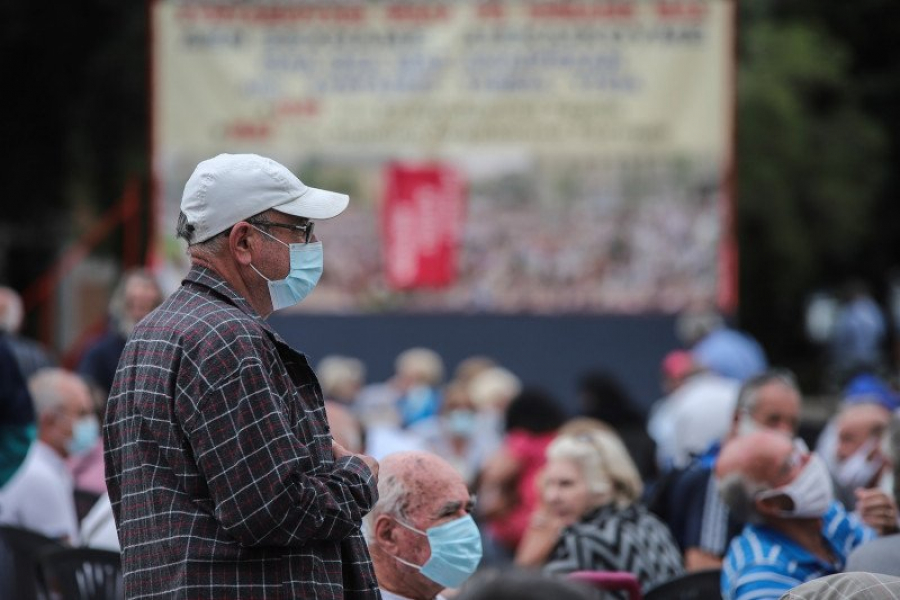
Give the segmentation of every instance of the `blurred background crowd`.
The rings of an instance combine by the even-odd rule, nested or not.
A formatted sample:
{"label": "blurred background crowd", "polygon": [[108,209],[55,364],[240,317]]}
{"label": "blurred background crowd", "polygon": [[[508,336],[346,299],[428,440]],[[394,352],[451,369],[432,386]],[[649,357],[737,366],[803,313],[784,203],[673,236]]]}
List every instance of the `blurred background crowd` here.
{"label": "blurred background crowd", "polygon": [[[491,285],[450,295],[454,309],[524,312],[641,311],[649,303],[677,314],[677,347],[650,367],[658,374],[658,399],[637,398],[601,363],[572,382],[577,398],[539,387],[540,373],[513,372],[499,357],[479,355],[450,364],[426,343],[397,355],[392,377],[373,380],[370,367],[354,355],[313,356],[335,435],[346,446],[380,458],[402,449],[435,451],[454,465],[478,499],[474,512],[484,537],[484,572],[519,566],[561,572],[583,566],[634,568],[645,591],[687,571],[719,569],[745,521],[719,497],[715,472],[722,447],[764,428],[788,434],[822,457],[841,507],[871,531],[858,539],[896,531],[898,368],[900,364],[900,176],[900,85],[897,6],[889,0],[862,3],[758,0],[738,4],[734,224],[739,257],[736,312],[726,315],[665,300],[687,296],[677,275],[699,259],[671,250],[704,238],[698,216],[669,211],[665,196],[655,199],[630,220],[606,222],[603,214],[557,214],[553,223],[476,203],[462,261],[463,282],[477,279]],[[104,223],[129,184],[150,197],[148,15],[145,4],[97,0],[79,4],[7,3],[0,19],[0,70],[13,91],[1,97],[3,137],[12,148],[0,165],[0,284],[0,383],[3,387],[0,481],[4,482],[1,520],[74,545],[113,549],[118,545],[105,491],[100,435],[104,405],[119,354],[134,324],[162,300],[164,293],[150,272],[130,269],[147,261],[138,251],[152,235],[152,206],[138,205],[135,229],[115,231],[92,249],[106,261],[85,267],[119,284],[51,296],[42,282],[49,270],[73,270],[59,256]],[[333,278],[351,290],[368,288],[377,263],[372,241],[354,234],[368,217],[348,212],[333,247],[363,260],[335,260]],[[623,526],[614,539],[640,534],[647,563],[634,566],[635,554],[613,552],[591,526],[613,514]],[[535,237],[524,254],[479,230],[478,220],[504,220]],[[584,272],[585,248],[598,252],[613,247],[622,251],[586,268],[611,274],[615,290],[596,290],[594,280],[573,280],[567,272]],[[103,326],[83,337],[56,329],[66,311],[108,314]],[[353,310],[356,299],[321,296],[332,309]],[[671,280],[640,281],[641,274],[671,272]],[[592,565],[573,563],[572,555],[596,557]],[[428,311],[430,298],[423,294],[413,308]]]}
{"label": "blurred background crowd", "polygon": [[[681,346],[667,353],[659,365],[659,398],[648,410],[635,401],[615,376],[600,365],[579,377],[573,411],[547,390],[532,384],[533,374],[514,373],[490,356],[473,355],[452,366],[428,347],[411,347],[395,357],[393,375],[384,381],[369,381],[366,365],[355,356],[325,355],[315,364],[334,438],[346,448],[382,459],[402,450],[437,454],[453,466],[476,500],[473,512],[483,537],[482,574],[503,573],[516,568],[562,573],[585,570],[633,572],[644,592],[692,571],[720,573],[744,525],[756,523],[725,493],[717,465],[727,468],[727,449],[742,440],[776,433],[774,440],[797,440],[803,457],[819,456],[841,514],[849,514],[860,535],[836,564],[852,559],[851,550],[877,535],[889,536],[900,531],[896,509],[900,395],[894,384],[897,363],[889,345],[883,312],[861,288],[851,286],[831,325],[827,396],[811,400],[790,371],[772,365],[763,345],[712,310],[685,311],[676,321]],[[152,273],[137,268],[124,274],[110,302],[108,329],[87,344],[74,369],[64,368],[44,346],[16,331],[21,309],[17,292],[5,287],[0,294],[0,353],[4,369],[3,486],[0,490],[0,523],[26,529],[65,544],[118,551],[118,541],[105,487],[101,430],[105,404],[119,355],[134,325],[164,299]],[[897,575],[900,561],[865,562],[860,570]]]}

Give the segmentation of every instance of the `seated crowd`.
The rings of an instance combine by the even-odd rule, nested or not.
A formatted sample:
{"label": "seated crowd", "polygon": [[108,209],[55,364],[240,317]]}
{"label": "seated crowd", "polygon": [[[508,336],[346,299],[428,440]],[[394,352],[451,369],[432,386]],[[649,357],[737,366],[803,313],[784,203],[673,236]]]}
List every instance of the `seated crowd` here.
{"label": "seated crowd", "polygon": [[[897,395],[873,377],[847,387],[837,410],[819,434],[800,437],[803,394],[791,373],[758,365],[737,377],[724,370],[716,372],[688,350],[672,352],[662,363],[665,395],[653,408],[647,422],[611,376],[592,372],[581,381],[581,414],[571,416],[545,391],[524,385],[514,374],[488,358],[473,357],[461,363],[447,382],[441,357],[430,349],[413,348],[396,357],[395,375],[386,382],[367,385],[364,364],[342,355],[324,358],[317,367],[334,439],[351,451],[367,453],[380,461],[379,502],[364,520],[363,528],[383,598],[425,600],[437,597],[488,598],[519,588],[523,599],[539,592],[565,598],[590,598],[568,574],[581,571],[628,572],[643,594],[694,571],[719,571],[721,595],[725,599],[802,598],[808,583],[846,572],[867,571],[883,582],[900,575],[900,538],[897,507],[900,432]],[[36,437],[0,489],[0,523],[34,531],[67,544],[119,550],[111,508],[103,487],[100,424],[105,396],[92,379],[58,367],[43,367],[27,377]]]}

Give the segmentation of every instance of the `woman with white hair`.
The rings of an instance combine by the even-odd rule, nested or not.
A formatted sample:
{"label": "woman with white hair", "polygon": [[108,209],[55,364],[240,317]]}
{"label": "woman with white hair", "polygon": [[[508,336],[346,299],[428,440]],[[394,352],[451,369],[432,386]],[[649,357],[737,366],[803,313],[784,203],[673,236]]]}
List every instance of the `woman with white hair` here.
{"label": "woman with white hair", "polygon": [[531,556],[517,556],[519,564],[533,563],[540,554],[541,536],[544,544],[545,572],[564,573],[583,570],[626,571],[635,574],[645,591],[682,573],[682,557],[667,526],[638,503],[643,487],[638,471],[617,434],[610,429],[596,428],[558,436],[547,449],[547,463],[540,482],[542,509],[532,521],[531,527],[543,532],[531,538],[530,549],[521,548]]}

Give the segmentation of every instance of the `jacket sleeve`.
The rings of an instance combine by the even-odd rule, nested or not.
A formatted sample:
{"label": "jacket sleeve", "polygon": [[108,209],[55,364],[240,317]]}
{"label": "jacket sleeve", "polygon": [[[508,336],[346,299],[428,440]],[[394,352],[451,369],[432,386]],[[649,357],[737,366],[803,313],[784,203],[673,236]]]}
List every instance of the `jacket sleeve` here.
{"label": "jacket sleeve", "polygon": [[[212,510],[223,527],[244,545],[300,546],[311,540],[341,540],[359,529],[362,518],[377,501],[376,479],[364,462],[355,456],[332,461],[331,439],[324,424],[307,429],[322,432],[311,439],[300,439],[283,396],[274,391],[270,375],[257,356],[234,352],[235,360],[225,368],[221,365],[198,369],[202,375],[187,387],[203,392],[198,401],[192,400],[188,389],[180,388],[176,403],[194,458],[207,486]],[[307,419],[325,418],[323,409],[300,416]]]}

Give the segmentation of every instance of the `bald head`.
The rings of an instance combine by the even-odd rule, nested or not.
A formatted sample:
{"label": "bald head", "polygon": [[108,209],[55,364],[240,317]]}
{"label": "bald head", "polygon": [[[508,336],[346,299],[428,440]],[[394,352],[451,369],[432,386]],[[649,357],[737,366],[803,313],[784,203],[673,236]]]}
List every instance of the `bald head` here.
{"label": "bald head", "polygon": [[737,473],[746,479],[775,486],[779,485],[778,469],[785,456],[789,456],[793,450],[793,442],[781,433],[770,430],[762,430],[730,440],[723,448],[716,462],[716,476],[722,479]]}
{"label": "bald head", "polygon": [[[379,480],[379,491],[381,500],[372,512],[389,511],[402,517],[412,518],[439,508],[440,500],[446,497],[451,503],[460,504],[459,500],[463,495],[468,501],[468,494],[465,483],[460,473],[444,459],[432,453],[420,451],[407,451],[390,454],[381,461]],[[394,506],[389,506],[391,497],[398,495],[391,492],[396,488],[403,488],[403,498],[397,498]]]}
{"label": "bald head", "polygon": [[427,530],[461,518],[472,510],[472,502],[462,476],[444,458],[419,450],[390,454],[381,461],[378,486],[379,501],[365,519],[365,531],[379,585],[384,589],[414,600],[432,599],[445,587],[424,575],[414,565],[423,565],[428,561],[431,551],[427,536],[422,534]]}
{"label": "bald head", "polygon": [[794,449],[793,442],[781,433],[771,430],[760,430],[730,440],[723,447],[716,462],[715,474],[718,479],[718,489],[723,501],[729,508],[737,519],[748,522],[760,522],[762,518],[755,505],[755,498],[760,491],[786,484],[795,473],[785,469],[790,463]]}

